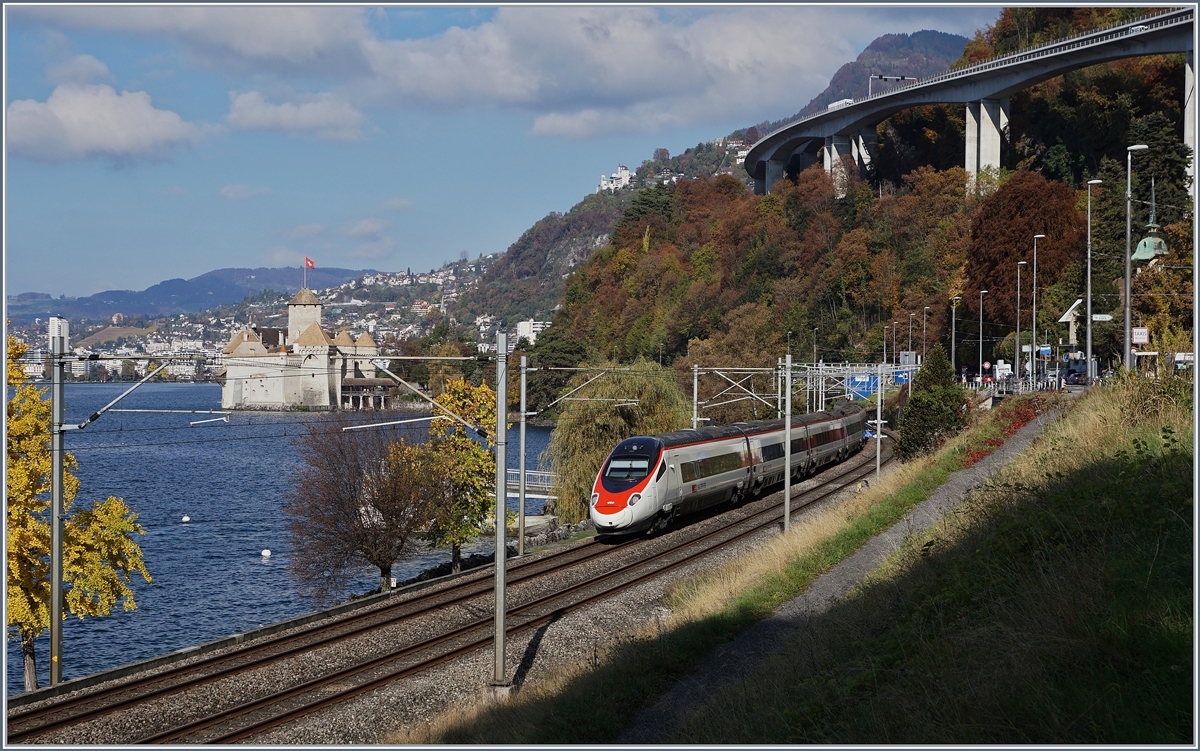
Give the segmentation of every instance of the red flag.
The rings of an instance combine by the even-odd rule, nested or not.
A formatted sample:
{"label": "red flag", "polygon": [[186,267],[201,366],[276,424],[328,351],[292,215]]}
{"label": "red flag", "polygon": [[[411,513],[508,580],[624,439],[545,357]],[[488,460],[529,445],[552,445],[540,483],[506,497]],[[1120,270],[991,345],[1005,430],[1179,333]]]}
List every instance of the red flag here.
{"label": "red flag", "polygon": [[312,260],[305,256],[305,267],[309,269],[315,269],[315,264]]}

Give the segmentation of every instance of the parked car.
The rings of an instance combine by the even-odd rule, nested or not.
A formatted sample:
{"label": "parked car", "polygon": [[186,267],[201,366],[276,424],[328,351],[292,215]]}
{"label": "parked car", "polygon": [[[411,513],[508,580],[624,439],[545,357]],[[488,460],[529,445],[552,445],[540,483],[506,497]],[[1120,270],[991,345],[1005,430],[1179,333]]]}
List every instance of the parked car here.
{"label": "parked car", "polygon": [[1065,382],[1069,385],[1082,385],[1086,383],[1086,375],[1082,373],[1071,373],[1066,376]]}

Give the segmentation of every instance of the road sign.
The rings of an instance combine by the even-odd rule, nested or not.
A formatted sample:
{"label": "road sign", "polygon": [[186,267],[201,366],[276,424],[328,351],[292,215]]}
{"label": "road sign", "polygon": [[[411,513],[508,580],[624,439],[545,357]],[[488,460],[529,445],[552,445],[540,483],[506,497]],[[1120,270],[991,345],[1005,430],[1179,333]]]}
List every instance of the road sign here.
{"label": "road sign", "polygon": [[1091,319],[1095,322],[1107,322],[1113,320],[1113,316],[1110,314],[1093,314]]}
{"label": "road sign", "polygon": [[991,363],[986,361],[983,363],[983,367],[985,370],[990,369],[991,365]]}
{"label": "road sign", "polygon": [[1133,327],[1131,330],[1131,341],[1135,344],[1145,344],[1149,342],[1148,328],[1144,327]]}
{"label": "road sign", "polygon": [[1051,353],[1051,348],[1049,344],[1042,344],[1039,348],[1039,355],[1044,356],[1049,356]]}

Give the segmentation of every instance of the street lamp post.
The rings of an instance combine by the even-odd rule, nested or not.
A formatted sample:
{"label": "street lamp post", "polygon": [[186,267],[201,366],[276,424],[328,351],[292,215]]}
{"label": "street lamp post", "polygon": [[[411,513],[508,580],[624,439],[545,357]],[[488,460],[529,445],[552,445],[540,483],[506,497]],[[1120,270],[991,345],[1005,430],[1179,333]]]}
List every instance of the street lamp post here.
{"label": "street lamp post", "polygon": [[923,349],[923,361],[927,355],[926,332],[926,321],[927,313],[931,306],[924,306],[923,315],[922,337]]}
{"label": "street lamp post", "polygon": [[980,290],[980,308],[979,312],[980,316],[979,337],[979,379],[981,387],[983,382],[983,297],[989,290]]}
{"label": "street lamp post", "polygon": [[952,298],[952,326],[951,349],[952,367],[958,374],[956,360],[956,308],[958,303],[961,299],[961,296],[956,296]]}
{"label": "street lamp post", "polygon": [[910,312],[909,326],[908,341],[908,351],[911,352],[912,350],[912,344],[911,342],[913,321],[915,317],[915,312]]}
{"label": "street lamp post", "polygon": [[1092,248],[1091,225],[1091,192],[1092,186],[1102,184],[1102,180],[1095,179],[1088,182],[1087,231],[1087,274],[1086,295],[1087,299],[1086,322],[1086,352],[1087,382],[1089,386],[1095,376],[1092,363],[1092,305],[1091,278]]}
{"label": "street lamp post", "polygon": [[894,320],[892,323],[893,343],[893,355],[897,365],[899,364],[898,352],[897,348],[896,329],[898,322]]}
{"label": "street lamp post", "polygon": [[793,332],[789,330],[787,333],[787,354],[791,354],[790,344],[790,340],[792,333]]}
{"label": "street lamp post", "polygon": [[1032,336],[1031,353],[1031,379],[1036,381],[1038,358],[1040,351],[1037,340],[1036,327],[1037,274],[1037,241],[1044,238],[1045,234],[1034,234],[1033,270],[1032,293],[1032,321],[1031,332]]}
{"label": "street lamp post", "polygon": [[883,347],[883,351],[882,364],[887,364],[886,338],[887,330],[887,325],[884,321]]}
{"label": "street lamp post", "polygon": [[1144,144],[1139,144],[1127,147],[1127,187],[1125,196],[1126,210],[1126,237],[1124,287],[1124,334],[1123,357],[1126,370],[1132,368],[1131,335],[1131,191],[1132,157],[1133,152],[1147,150],[1148,146]]}
{"label": "street lamp post", "polygon": [[817,362],[817,346],[816,337],[819,327],[813,327],[813,364],[815,365]]}
{"label": "street lamp post", "polygon": [[1021,274],[1021,266],[1027,265],[1027,261],[1019,261],[1017,264],[1017,301],[1016,324],[1016,343],[1014,355],[1016,377],[1020,379],[1023,375],[1020,364],[1020,351],[1021,347],[1019,322],[1020,318],[1020,308],[1021,286],[1020,280]]}

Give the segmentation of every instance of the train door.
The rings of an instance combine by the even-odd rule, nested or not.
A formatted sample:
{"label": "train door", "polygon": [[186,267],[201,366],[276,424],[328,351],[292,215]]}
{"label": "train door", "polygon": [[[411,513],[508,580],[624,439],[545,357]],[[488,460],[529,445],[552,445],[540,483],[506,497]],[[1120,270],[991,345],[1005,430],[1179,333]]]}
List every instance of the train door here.
{"label": "train door", "polygon": [[667,464],[664,491],[660,508],[665,511],[675,510],[682,500],[683,492],[680,469],[680,457],[676,454],[671,454],[665,460]]}

